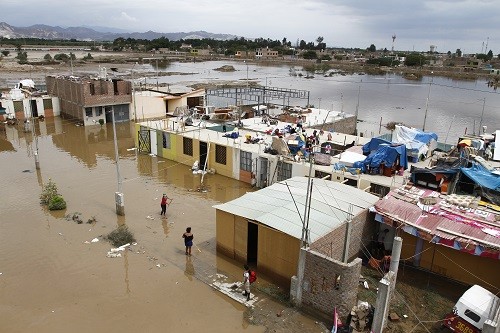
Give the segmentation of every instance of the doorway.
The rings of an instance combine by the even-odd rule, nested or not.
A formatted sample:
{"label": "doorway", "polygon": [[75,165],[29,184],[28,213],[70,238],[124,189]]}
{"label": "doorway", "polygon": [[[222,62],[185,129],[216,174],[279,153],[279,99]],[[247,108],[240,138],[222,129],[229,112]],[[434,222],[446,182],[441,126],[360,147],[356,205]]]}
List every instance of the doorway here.
{"label": "doorway", "polygon": [[200,152],[199,159],[200,164],[199,165],[200,170],[202,170],[204,169],[207,157],[208,150],[208,146],[207,142],[200,141],[199,144],[199,148]]}
{"label": "doorway", "polygon": [[37,117],[39,116],[37,106],[37,101],[35,100],[30,100],[30,103],[32,115],[31,116],[36,118]]}
{"label": "doorway", "polygon": [[250,222],[248,222],[248,229],[247,250],[247,262],[250,263],[256,264],[257,263],[258,253],[258,225],[254,223]]}

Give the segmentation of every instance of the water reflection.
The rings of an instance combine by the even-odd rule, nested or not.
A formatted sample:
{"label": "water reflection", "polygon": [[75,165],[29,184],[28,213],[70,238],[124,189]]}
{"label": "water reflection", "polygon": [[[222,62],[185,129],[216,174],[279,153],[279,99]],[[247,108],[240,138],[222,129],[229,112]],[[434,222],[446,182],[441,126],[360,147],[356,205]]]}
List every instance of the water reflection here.
{"label": "water reflection", "polygon": [[[167,218],[163,217],[161,221],[164,232],[166,238],[168,238],[168,236],[170,232],[170,223],[169,223]],[[168,211],[167,212],[168,214]]]}
{"label": "water reflection", "polygon": [[191,281],[193,280],[193,275],[194,277],[195,271],[194,266],[192,262],[192,258],[193,257],[185,255],[186,258],[184,275]]}

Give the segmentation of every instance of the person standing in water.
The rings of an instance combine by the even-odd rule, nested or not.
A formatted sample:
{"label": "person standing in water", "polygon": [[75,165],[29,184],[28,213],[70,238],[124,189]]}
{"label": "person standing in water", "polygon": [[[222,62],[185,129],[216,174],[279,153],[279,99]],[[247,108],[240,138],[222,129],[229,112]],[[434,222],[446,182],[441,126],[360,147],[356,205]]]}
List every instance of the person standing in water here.
{"label": "person standing in water", "polygon": [[169,199],[166,194],[163,194],[161,201],[161,213],[160,215],[166,216],[166,214],[167,200]]}
{"label": "person standing in water", "polygon": [[192,256],[191,255],[191,250],[193,243],[194,236],[193,235],[191,232],[191,227],[187,227],[186,230],[186,231],[182,236],[183,239],[184,237],[184,240],[186,251],[185,250],[186,255]]}
{"label": "person standing in water", "polygon": [[248,300],[249,302],[251,293],[250,292],[250,270],[248,265],[244,265],[244,271],[243,275],[244,285],[244,291],[243,295],[247,297],[247,302]]}

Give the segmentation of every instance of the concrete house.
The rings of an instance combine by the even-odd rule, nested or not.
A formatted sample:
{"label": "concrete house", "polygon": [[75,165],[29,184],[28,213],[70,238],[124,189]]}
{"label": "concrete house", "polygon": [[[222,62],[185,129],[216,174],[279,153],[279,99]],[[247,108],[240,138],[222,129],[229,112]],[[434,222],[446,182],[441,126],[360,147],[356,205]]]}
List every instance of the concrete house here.
{"label": "concrete house", "polygon": [[101,118],[106,122],[111,122],[112,118],[111,112],[114,112],[115,117],[115,121],[126,121],[130,119],[130,105],[132,101],[132,87],[131,82],[118,79],[108,79],[105,75],[101,75],[100,78],[81,77],[69,76],[47,76],[46,79],[47,90],[50,95],[58,97],[60,101],[61,114],[82,121],[85,126],[97,124]]}
{"label": "concrete house", "polygon": [[204,89],[193,90],[189,89],[185,89],[181,90],[169,87],[168,88],[162,87],[158,89],[151,89],[135,92],[131,107],[131,119],[144,121],[146,119],[159,118],[163,118],[168,114],[174,115],[180,109],[184,110],[203,105],[205,93]]}

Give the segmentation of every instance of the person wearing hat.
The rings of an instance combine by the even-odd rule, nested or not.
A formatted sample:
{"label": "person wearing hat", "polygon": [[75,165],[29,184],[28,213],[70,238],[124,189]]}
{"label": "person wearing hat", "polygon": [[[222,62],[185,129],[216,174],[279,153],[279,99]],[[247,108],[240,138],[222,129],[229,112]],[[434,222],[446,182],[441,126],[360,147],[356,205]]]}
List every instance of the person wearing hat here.
{"label": "person wearing hat", "polygon": [[163,194],[161,201],[161,213],[160,215],[166,216],[166,214],[167,200],[169,199],[166,194]]}

